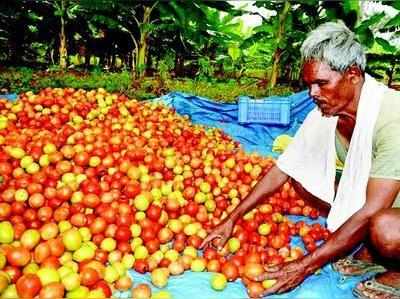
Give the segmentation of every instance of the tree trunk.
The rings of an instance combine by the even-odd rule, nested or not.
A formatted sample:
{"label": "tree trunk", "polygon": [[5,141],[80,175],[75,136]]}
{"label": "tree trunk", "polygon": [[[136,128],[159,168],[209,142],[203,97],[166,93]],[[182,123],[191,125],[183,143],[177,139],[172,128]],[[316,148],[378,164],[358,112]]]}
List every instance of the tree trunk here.
{"label": "tree trunk", "polygon": [[176,78],[177,77],[183,77],[184,71],[184,57],[178,54],[176,54],[175,61],[175,70],[174,70]]}
{"label": "tree trunk", "polygon": [[143,28],[140,33],[140,40],[138,46],[136,61],[136,73],[137,77],[142,78],[145,72],[145,70],[147,63],[148,48],[147,39],[148,41],[149,32],[146,25],[150,23],[150,16],[154,6],[152,7],[144,7],[144,12],[142,25],[144,25]]}
{"label": "tree trunk", "polygon": [[133,83],[135,81],[137,77],[136,66],[136,61],[137,57],[136,59],[137,54],[136,56],[137,49],[134,49],[131,54],[132,59],[131,62],[131,71]]}
{"label": "tree trunk", "polygon": [[64,0],[61,0],[61,3],[62,13],[60,17],[61,26],[60,37],[59,56],[59,64],[61,69],[65,69],[67,65],[67,50],[66,46],[67,42],[66,43],[65,26],[65,22],[64,18],[65,6]]}
{"label": "tree trunk", "polygon": [[138,77],[141,78],[142,78],[144,74],[147,61],[147,48],[148,50],[147,39],[148,35],[147,32],[143,32],[141,35],[139,45],[138,55],[137,59],[137,63],[136,68]]}
{"label": "tree trunk", "polygon": [[393,82],[393,77],[396,64],[396,61],[392,61],[390,70],[388,72],[388,87],[392,87],[391,86]]}
{"label": "tree trunk", "polygon": [[290,4],[289,0],[285,0],[283,8],[279,15],[279,26],[276,38],[276,41],[277,47],[273,56],[273,59],[271,72],[269,82],[269,88],[273,88],[276,85],[277,79],[279,75],[280,59],[283,51],[284,50],[280,48],[281,43],[284,38],[285,32],[285,25],[286,19],[290,10]]}

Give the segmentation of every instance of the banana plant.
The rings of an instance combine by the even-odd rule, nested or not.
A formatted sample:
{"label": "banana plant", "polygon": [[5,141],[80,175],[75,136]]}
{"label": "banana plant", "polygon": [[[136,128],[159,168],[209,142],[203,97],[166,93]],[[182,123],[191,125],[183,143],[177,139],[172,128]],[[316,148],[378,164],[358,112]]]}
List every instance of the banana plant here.
{"label": "banana plant", "polygon": [[67,40],[66,26],[68,22],[70,22],[78,17],[79,13],[82,9],[80,5],[78,0],[34,0],[38,5],[45,6],[52,8],[54,16],[58,17],[60,22],[59,41],[59,65],[61,69],[65,69],[67,66],[68,55]]}
{"label": "banana plant", "polygon": [[[239,40],[240,36],[236,28],[240,26],[238,21],[234,19],[235,15],[230,6],[226,1],[215,2],[198,0],[189,2],[175,1],[169,1],[169,5],[160,6],[160,14],[161,22],[157,36],[163,39],[165,43],[160,46],[169,49],[173,49],[176,55],[176,65],[175,69],[178,74],[181,74],[185,60],[190,60],[204,58],[202,61],[214,62],[222,50],[226,52],[227,46],[230,42]],[[221,11],[230,12],[221,16]],[[165,38],[165,36],[171,36],[171,38]]]}
{"label": "banana plant", "polygon": [[[126,33],[133,45],[132,50],[132,73],[134,80],[143,77],[148,61],[151,46],[155,46],[157,52],[165,44],[159,40],[169,40],[164,36],[156,35],[160,32],[167,33],[175,32],[179,36],[183,44],[187,44],[194,40],[200,40],[200,42],[205,43],[204,34],[206,31],[206,19],[204,11],[204,6],[215,6],[224,7],[226,2],[217,3],[197,0],[193,1],[179,1],[175,0],[167,1],[142,1],[122,0],[118,1],[102,0],[95,0],[96,18],[97,22],[107,20],[108,26],[116,27],[120,31]],[[85,6],[90,6],[94,0],[82,0]],[[157,36],[157,44],[151,45],[151,40],[154,41]]]}
{"label": "banana plant", "polygon": [[[370,48],[376,43],[387,50],[394,51],[391,44],[375,34],[374,27],[381,22],[385,17],[385,13],[380,13],[363,20],[360,1],[356,0],[344,0],[339,2],[310,0],[302,1],[256,1],[255,5],[275,12],[274,16],[269,18],[265,18],[261,15],[263,21],[261,25],[255,28],[254,33],[244,44],[248,44],[262,43],[267,46],[268,45],[270,50],[265,53],[270,57],[268,84],[270,88],[274,86],[279,78],[284,75],[286,81],[290,81],[298,79],[300,72],[300,54],[299,50],[302,42],[306,37],[307,33],[323,22],[340,19],[344,20],[347,26],[355,32],[358,38],[365,47]],[[385,28],[388,29],[398,28],[400,16],[397,15],[386,23]],[[390,3],[395,8],[400,5],[395,1]]]}
{"label": "banana plant", "polygon": [[255,28],[255,32],[253,36],[248,39],[247,43],[255,43],[259,41],[269,45],[270,52],[269,57],[271,55],[268,80],[268,88],[273,88],[276,84],[283,68],[282,65],[295,66],[297,63],[288,63],[299,58],[299,54],[296,53],[299,47],[298,41],[304,38],[305,29],[313,25],[307,13],[311,14],[310,11],[315,14],[318,7],[318,1],[309,0],[307,1],[292,1],[286,0],[284,1],[273,1],[269,2],[259,1],[255,3],[256,6],[265,8],[276,12],[275,16],[267,18],[261,15],[263,21],[261,25]]}
{"label": "banana plant", "polygon": [[35,40],[39,35],[39,24],[43,22],[43,17],[38,15],[36,12],[36,3],[26,0],[17,0],[7,3],[4,1],[0,2],[0,50],[4,60],[9,61],[17,65],[25,63],[27,56],[33,56],[32,45]]}

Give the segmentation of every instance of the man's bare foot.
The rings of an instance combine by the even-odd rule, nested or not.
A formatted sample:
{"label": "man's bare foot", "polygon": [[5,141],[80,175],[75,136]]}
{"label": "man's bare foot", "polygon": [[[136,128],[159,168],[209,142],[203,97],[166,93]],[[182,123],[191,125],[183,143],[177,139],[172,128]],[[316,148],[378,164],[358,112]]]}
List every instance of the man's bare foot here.
{"label": "man's bare foot", "polygon": [[400,272],[391,271],[387,271],[387,272],[379,274],[376,275],[376,281],[385,285],[386,285],[399,289],[400,292]]}
{"label": "man's bare foot", "polygon": [[354,294],[362,298],[385,299],[400,299],[400,272],[388,271],[378,275],[374,278],[363,282],[357,285],[354,291]]}
{"label": "man's bare foot", "polygon": [[372,263],[374,261],[373,256],[370,250],[366,246],[362,246],[353,256],[354,259],[357,259],[363,261]]}

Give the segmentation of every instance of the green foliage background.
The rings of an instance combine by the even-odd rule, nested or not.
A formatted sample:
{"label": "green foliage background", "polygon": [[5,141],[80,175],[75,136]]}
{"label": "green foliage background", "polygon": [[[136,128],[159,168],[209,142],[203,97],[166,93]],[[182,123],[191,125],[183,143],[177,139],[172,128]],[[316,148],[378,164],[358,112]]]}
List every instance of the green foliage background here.
{"label": "green foliage background", "polygon": [[[284,93],[301,88],[299,81],[301,64],[299,49],[307,33],[323,22],[341,19],[354,31],[368,53],[368,66],[367,71],[391,86],[399,85],[400,78],[400,55],[399,44],[394,42],[400,38],[400,6],[398,1],[382,1],[386,10],[391,9],[391,14],[379,11],[366,14],[362,8],[366,3],[358,0],[327,1],[307,0],[253,1],[253,5],[270,13],[268,17],[258,11],[249,13],[244,7],[233,6],[231,1],[216,1],[194,0],[190,1],[86,0],[15,0],[0,2],[0,88],[15,92],[48,87],[105,88],[110,91],[119,91],[145,98],[153,97],[171,90],[179,90],[228,101],[241,94],[264,96],[273,93]],[[260,15],[263,23],[253,28],[247,27],[239,17],[245,14]]]}

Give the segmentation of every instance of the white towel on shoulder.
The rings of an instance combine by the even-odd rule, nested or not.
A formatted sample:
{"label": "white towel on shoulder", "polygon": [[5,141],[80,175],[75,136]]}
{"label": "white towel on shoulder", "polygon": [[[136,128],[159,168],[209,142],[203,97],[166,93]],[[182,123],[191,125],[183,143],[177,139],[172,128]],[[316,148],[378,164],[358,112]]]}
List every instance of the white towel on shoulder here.
{"label": "white towel on shoulder", "polygon": [[372,152],[372,143],[374,127],[378,116],[382,99],[387,87],[366,74],[359,101],[356,119],[356,123],[351,140],[342,175],[336,194],[334,189],[336,152],[335,145],[335,134],[338,117],[324,117],[317,107],[310,112],[303,124],[286,150],[278,159],[277,166],[283,171],[301,184],[308,192],[332,205],[327,220],[328,229],[332,231],[336,230],[349,218],[363,206],[366,200],[366,190],[371,166]]}

